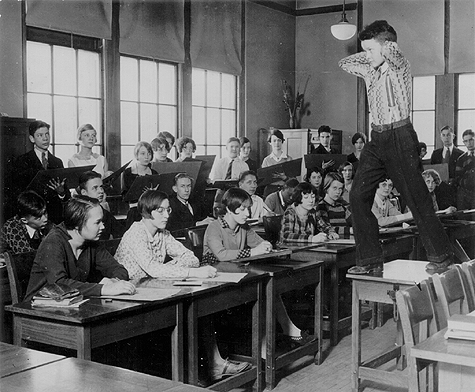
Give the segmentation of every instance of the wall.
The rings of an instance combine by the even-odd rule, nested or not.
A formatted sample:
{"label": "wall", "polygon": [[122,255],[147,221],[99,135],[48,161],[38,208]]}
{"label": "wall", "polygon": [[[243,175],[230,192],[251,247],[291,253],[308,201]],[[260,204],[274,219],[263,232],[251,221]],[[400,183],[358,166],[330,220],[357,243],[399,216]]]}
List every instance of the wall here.
{"label": "wall", "polygon": [[13,117],[23,117],[23,111],[22,56],[22,23],[21,10],[23,2],[15,1],[0,1],[0,52],[1,56],[0,63],[0,112],[5,113]]}
{"label": "wall", "polygon": [[[297,18],[296,31],[296,74],[300,77],[311,75],[304,99],[310,103],[310,115],[302,118],[302,128],[316,128],[324,124],[343,131],[343,153],[347,154],[353,151],[351,143],[351,137],[356,131],[356,94],[357,78],[342,71],[338,66],[338,60],[356,52],[356,36],[347,41],[339,41],[331,35],[330,27],[339,21],[341,14],[334,13],[308,16],[301,16]],[[346,16],[350,22],[356,24],[356,11],[349,11]]]}
{"label": "wall", "polygon": [[246,23],[245,82],[246,86],[245,99],[246,134],[254,148],[253,157],[257,156],[260,163],[267,153],[267,146],[264,135],[256,131],[262,127],[289,128],[289,121],[282,99],[282,89],[281,80],[285,79],[293,86],[295,86],[294,72],[295,68],[295,17],[271,9],[251,2],[246,2]]}

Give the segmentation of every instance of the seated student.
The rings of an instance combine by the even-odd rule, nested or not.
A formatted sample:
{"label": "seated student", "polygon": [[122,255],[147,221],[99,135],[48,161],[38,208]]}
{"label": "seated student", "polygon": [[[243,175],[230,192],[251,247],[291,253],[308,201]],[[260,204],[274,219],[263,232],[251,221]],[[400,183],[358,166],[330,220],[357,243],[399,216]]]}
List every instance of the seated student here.
{"label": "seated student", "polygon": [[262,217],[268,215],[274,215],[270,208],[266,206],[262,198],[255,194],[257,189],[257,176],[255,172],[249,170],[242,173],[239,179],[239,187],[247,192],[251,196],[252,204],[250,208],[250,219],[256,219],[262,222]]}
{"label": "seated student", "polygon": [[[171,211],[169,200],[166,194],[157,190],[148,190],[140,196],[137,207],[142,218],[140,222],[135,222],[123,236],[116,253],[116,258],[127,270],[131,279],[138,280],[145,278],[175,278],[180,279],[189,277],[208,278],[216,276],[216,269],[211,266],[199,266],[199,261],[192,252],[175,239],[165,228],[169,219]],[[211,318],[204,317],[205,329],[204,333],[205,347],[211,369],[211,377],[213,381],[247,370],[251,365],[245,362],[233,362],[223,359],[220,354],[217,345]],[[167,255],[173,259],[168,262],[164,262]]]}
{"label": "seated student", "polygon": [[81,150],[72,156],[68,161],[68,167],[76,167],[92,165],[97,165],[92,169],[101,175],[103,178],[113,173],[108,170],[108,164],[106,158],[102,155],[91,151],[97,142],[97,132],[91,124],[84,124],[77,129],[77,139],[81,144]]}
{"label": "seated student", "polygon": [[351,189],[355,172],[354,169],[353,165],[348,161],[343,163],[339,166],[338,171],[343,178],[344,182],[344,186],[343,191],[341,197],[345,202],[349,204],[349,196]]}
{"label": "seated student", "polygon": [[190,200],[190,197],[192,189],[192,178],[186,173],[180,173],[175,176],[175,182],[173,188],[172,188],[175,194],[169,198],[171,210],[167,225],[167,230],[173,233],[177,237],[181,237],[185,236],[183,229],[199,225],[207,224],[215,219],[203,216],[202,211],[201,204]]}
{"label": "seated student", "polygon": [[215,160],[210,174],[210,178],[213,182],[219,180],[238,180],[241,174],[245,171],[249,170],[247,163],[243,162],[239,156],[240,150],[240,140],[234,136],[228,139],[226,146],[227,156]]}
{"label": "seated student", "polygon": [[[79,177],[79,182],[77,192],[78,194],[97,199],[101,205],[101,208],[105,198],[105,194],[101,175],[94,171],[89,171],[82,173]],[[103,220],[104,228],[101,233],[99,240],[108,240],[112,238],[121,238],[126,228],[121,223],[117,221],[110,211],[103,208]]]}
{"label": "seated student", "polygon": [[0,240],[0,252],[9,251],[15,254],[20,253],[33,251],[37,249],[41,241],[53,226],[48,220],[48,216],[46,210],[46,202],[35,192],[30,190],[21,193],[18,197],[16,203],[17,215],[5,222],[1,231]]}
{"label": "seated student", "polygon": [[[232,261],[247,257],[269,253],[272,249],[272,245],[267,241],[265,241],[250,228],[246,223],[249,216],[249,208],[252,203],[251,199],[248,193],[241,189],[237,188],[232,188],[227,190],[223,197],[222,202],[226,210],[225,215],[210,223],[205,233],[203,252],[203,262]],[[308,342],[310,337],[306,331],[302,331],[290,320],[280,296],[276,302],[276,317],[283,330],[284,335],[290,343],[302,345]]]}
{"label": "seated student", "polygon": [[171,155],[173,156],[172,160],[175,159],[176,159],[176,154],[175,137],[169,132],[165,130],[164,131],[160,131],[157,136],[157,138],[165,138],[167,141],[169,145],[169,152],[173,149],[175,148],[175,150],[173,154]]}
{"label": "seated student", "polygon": [[[38,120],[29,124],[29,138],[34,147],[31,151],[16,158],[14,166],[14,176],[18,194],[27,189],[29,184],[40,170],[58,169],[64,167],[63,162],[48,151],[50,143],[50,125],[42,121]],[[62,222],[63,218],[63,203],[69,199],[70,193],[65,184],[64,179],[55,178],[49,181],[42,189],[38,191],[40,195],[45,201],[49,220],[56,224]]]}
{"label": "seated student", "polygon": [[291,198],[295,188],[299,183],[297,179],[293,178],[286,181],[282,189],[272,193],[267,196],[265,200],[265,204],[277,215],[283,215],[288,206],[291,202]]}
{"label": "seated student", "polygon": [[356,171],[362,151],[366,142],[366,137],[363,133],[357,132],[352,137],[351,141],[356,151],[352,153],[347,156],[347,158],[348,162],[352,163]]}
{"label": "seated student", "polygon": [[334,226],[344,226],[351,225],[351,215],[349,209],[349,204],[345,201],[341,199],[344,185],[342,176],[338,173],[334,172],[330,172],[325,177],[323,188],[325,196],[318,204],[316,208],[318,213],[324,221]]}
{"label": "seated student", "polygon": [[157,162],[173,162],[172,159],[171,159],[167,156],[171,149],[171,148],[168,142],[165,138],[161,137],[158,137],[153,139],[150,143],[153,151],[153,158],[152,163]]}
{"label": "seated student", "polygon": [[336,154],[336,153],[332,147],[331,149],[332,130],[329,126],[325,125],[323,125],[318,128],[318,132],[320,144],[310,153],[317,154]]}
{"label": "seated student", "polygon": [[475,208],[475,133],[470,129],[466,129],[462,135],[463,142],[468,150],[460,156],[456,162],[455,175],[455,184],[457,187],[457,206],[459,210],[471,209]]}
{"label": "seated student", "polygon": [[249,139],[246,137],[241,137],[239,138],[240,142],[240,156],[241,160],[247,164],[250,170],[257,172],[258,166],[257,162],[254,160],[250,158],[251,147],[251,143]]}
{"label": "seated student", "polygon": [[316,195],[312,186],[308,183],[302,182],[295,187],[292,197],[292,204],[286,210],[282,219],[281,240],[284,242],[302,242],[306,243],[321,242],[328,240],[338,239],[340,237],[329,223],[324,221],[319,214],[315,212],[316,202]]}
{"label": "seated student", "polygon": [[305,177],[305,181],[311,184],[314,188],[316,192],[317,198],[317,202],[322,196],[323,198],[323,171],[324,170],[319,167],[315,167],[311,169],[308,169]]}
{"label": "seated student", "polygon": [[131,294],[135,293],[135,286],[128,281],[129,277],[126,269],[116,261],[112,255],[101,245],[97,242],[104,227],[102,221],[103,213],[98,200],[85,196],[77,196],[67,202],[64,212],[64,222],[52,229],[39,246],[33,265],[25,298],[28,302],[45,284],[61,283],[77,289],[82,295],[87,296]]}
{"label": "seated student", "polygon": [[450,206],[444,209],[443,210],[439,208],[436,191],[437,187],[442,183],[439,173],[433,169],[427,169],[422,173],[422,177],[423,177],[433,202],[434,208],[435,211],[441,213],[452,213],[457,210],[455,206]]}
{"label": "seated student", "polygon": [[187,158],[193,158],[193,155],[196,150],[196,145],[193,139],[192,139],[188,137],[183,137],[177,140],[177,148],[179,155],[179,156],[176,161],[177,162],[182,162]]}
{"label": "seated student", "polygon": [[[122,194],[125,195],[128,191],[137,177],[142,176],[159,174],[155,170],[151,168],[151,163],[153,156],[153,151],[151,145],[147,142],[140,141],[142,142],[137,143],[134,149],[134,153],[135,161],[123,172],[123,183]],[[126,230],[130,227],[133,222],[140,220],[140,214],[137,213],[137,201],[135,200],[129,202],[129,209],[126,222]]]}
{"label": "seated student", "polygon": [[392,180],[388,178],[384,178],[379,184],[374,199],[372,210],[378,221],[378,225],[382,227],[390,224],[411,218],[412,214],[411,212],[403,213],[400,210],[397,201],[390,198],[391,192],[393,188]]}
{"label": "seated student", "polygon": [[422,161],[427,154],[427,144],[423,142],[419,142],[418,147],[419,156]]}

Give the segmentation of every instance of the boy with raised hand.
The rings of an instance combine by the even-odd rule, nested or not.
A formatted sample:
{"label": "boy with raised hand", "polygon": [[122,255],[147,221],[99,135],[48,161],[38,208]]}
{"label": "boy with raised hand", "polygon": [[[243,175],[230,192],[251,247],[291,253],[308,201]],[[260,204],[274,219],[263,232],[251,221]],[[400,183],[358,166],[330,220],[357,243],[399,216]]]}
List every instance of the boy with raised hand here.
{"label": "boy with raised hand", "polygon": [[[63,162],[48,151],[50,144],[50,125],[43,121],[37,120],[29,124],[29,138],[33,145],[33,149],[27,153],[20,156],[15,160],[15,171],[18,177],[18,194],[26,189],[39,170],[43,170],[64,168]],[[70,193],[65,184],[65,179],[54,178],[45,184],[40,195],[45,200],[49,219],[54,223],[59,224],[63,219],[63,207],[62,203],[66,201],[70,198]]]}
{"label": "boy with raised hand", "polygon": [[112,238],[121,238],[126,228],[112,215],[111,212],[102,207],[102,204],[105,199],[105,195],[102,178],[100,174],[94,171],[88,171],[81,174],[79,178],[79,183],[77,191],[79,194],[91,197],[97,199],[101,205],[103,211],[103,216],[102,223],[104,224],[104,228],[100,235],[99,240],[108,240]]}
{"label": "boy with raised hand", "polygon": [[366,84],[369,105],[373,120],[371,138],[361,153],[360,161],[350,196],[357,253],[356,266],[350,269],[348,273],[363,274],[383,268],[383,257],[379,237],[378,221],[371,211],[375,193],[379,183],[387,173],[405,200],[413,215],[429,260],[427,269],[438,270],[446,268],[453,263],[453,250],[442,225],[435,213],[429,193],[421,175],[421,166],[418,150],[418,139],[410,120],[412,88],[412,80],[409,63],[402,53],[397,43],[397,32],[384,20],[378,20],[365,27],[359,34],[363,51],[345,58],[339,62],[339,66],[348,73],[364,78]]}

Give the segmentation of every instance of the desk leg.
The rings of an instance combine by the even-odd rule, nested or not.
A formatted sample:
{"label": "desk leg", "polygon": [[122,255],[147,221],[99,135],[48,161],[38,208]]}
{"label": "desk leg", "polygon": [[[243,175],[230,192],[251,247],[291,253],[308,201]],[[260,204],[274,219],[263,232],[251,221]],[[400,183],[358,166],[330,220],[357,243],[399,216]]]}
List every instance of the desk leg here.
{"label": "desk leg", "polygon": [[338,343],[338,326],[339,322],[338,309],[339,296],[338,275],[338,266],[333,262],[331,270],[331,288],[332,296],[331,300],[330,321],[330,342],[331,346],[336,346]]}
{"label": "desk leg", "polygon": [[265,374],[266,380],[266,389],[272,390],[275,386],[275,354],[276,330],[275,326],[276,322],[275,311],[275,298],[274,279],[272,278],[266,282],[266,337],[266,370]]}
{"label": "desk leg", "polygon": [[262,346],[262,331],[263,311],[262,307],[264,302],[263,293],[263,288],[262,283],[259,283],[257,287],[257,300],[254,304],[252,310],[252,356],[255,363],[257,375],[254,390],[258,392],[262,391],[262,362],[261,358]]}
{"label": "desk leg", "polygon": [[198,385],[198,368],[199,364],[198,347],[198,322],[197,311],[196,306],[192,302],[188,308],[187,316],[188,334],[187,332],[188,342],[188,383],[194,385]]}
{"label": "desk leg", "polygon": [[90,327],[84,327],[82,328],[78,328],[77,333],[77,358],[88,360],[91,360],[91,342]]}
{"label": "desk leg", "polygon": [[13,341],[14,345],[19,346],[26,346],[26,345],[22,338],[22,321],[21,317],[17,317],[16,315],[13,315]]}
{"label": "desk leg", "polygon": [[361,334],[360,315],[361,307],[359,298],[358,285],[354,280],[352,286],[352,376],[352,392],[358,392],[359,388],[359,367],[361,363]]}
{"label": "desk leg", "polygon": [[318,282],[315,288],[314,303],[314,334],[318,340],[318,350],[317,354],[315,358],[315,364],[320,365],[322,362],[323,355],[322,352],[322,326],[323,322],[322,311],[322,302],[323,280],[323,267],[318,269]]}
{"label": "desk leg", "polygon": [[183,326],[184,322],[183,309],[183,305],[181,302],[176,305],[176,324],[173,330],[171,338],[172,350],[172,379],[178,381],[184,381],[184,367],[183,363],[184,361],[183,352],[184,354],[183,345]]}

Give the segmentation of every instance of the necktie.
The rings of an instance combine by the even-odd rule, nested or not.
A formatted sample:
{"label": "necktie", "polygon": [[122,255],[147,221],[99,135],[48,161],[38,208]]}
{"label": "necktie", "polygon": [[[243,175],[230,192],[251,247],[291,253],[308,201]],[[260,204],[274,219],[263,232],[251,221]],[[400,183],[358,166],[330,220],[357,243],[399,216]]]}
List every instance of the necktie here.
{"label": "necktie", "polygon": [[45,171],[46,169],[47,171],[48,164],[48,160],[45,152],[42,152],[42,165]]}
{"label": "necktie", "polygon": [[39,240],[41,238],[40,235],[39,231],[37,230],[36,230],[32,238],[32,239]]}
{"label": "necktie", "polygon": [[231,179],[232,177],[232,170],[233,160],[231,160],[228,166],[226,174],[225,180]]}
{"label": "necktie", "polygon": [[450,149],[447,149],[445,155],[443,159],[443,163],[449,163],[450,161]]}
{"label": "necktie", "polygon": [[186,202],[186,205],[192,215],[193,215],[193,209],[190,203],[188,202]]}

